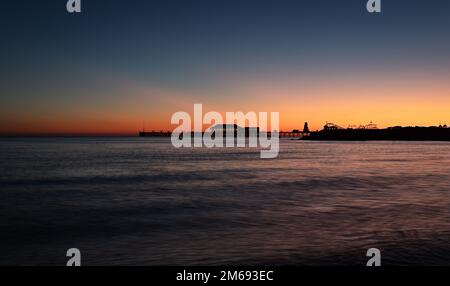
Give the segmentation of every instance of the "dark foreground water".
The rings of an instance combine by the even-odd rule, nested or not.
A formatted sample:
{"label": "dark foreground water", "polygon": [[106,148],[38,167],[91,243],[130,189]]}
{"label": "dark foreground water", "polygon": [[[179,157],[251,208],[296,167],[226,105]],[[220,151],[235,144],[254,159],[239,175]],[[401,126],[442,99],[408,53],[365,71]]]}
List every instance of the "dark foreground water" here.
{"label": "dark foreground water", "polygon": [[81,249],[83,265],[273,265],[364,265],[366,250],[374,246],[382,250],[382,264],[450,265],[450,143],[381,142],[365,143],[358,142],[348,143],[282,141],[280,156],[275,160],[260,159],[258,149],[173,149],[168,139],[138,138],[49,138],[45,139],[0,139],[0,265],[66,265],[66,249],[74,247]]}

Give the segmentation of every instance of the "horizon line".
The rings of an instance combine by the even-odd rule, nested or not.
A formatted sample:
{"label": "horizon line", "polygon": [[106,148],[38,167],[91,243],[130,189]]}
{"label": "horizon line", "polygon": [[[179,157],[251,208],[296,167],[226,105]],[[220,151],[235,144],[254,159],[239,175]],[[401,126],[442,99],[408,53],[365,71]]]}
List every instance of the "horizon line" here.
{"label": "horizon line", "polygon": [[[139,133],[144,132],[148,133],[155,132],[161,132],[165,133],[172,132],[171,130],[153,129],[149,129],[145,130],[141,130],[122,132],[0,132],[0,138],[6,138],[33,137],[37,138],[40,137],[132,137],[139,136]],[[406,128],[410,127],[415,128],[415,127],[430,128],[434,127],[437,128],[448,128],[449,126],[445,124],[440,124],[438,125],[425,126],[417,125],[404,125],[406,126],[396,125],[387,127],[379,128],[377,129],[385,129],[399,127]],[[294,129],[287,131],[282,128],[277,132],[290,132],[294,130],[301,130],[299,129]],[[351,128],[347,127],[342,129],[359,129],[357,128]],[[334,124],[335,123],[327,122],[328,123]],[[314,131],[320,131],[318,129]],[[192,129],[190,132],[194,132]]]}

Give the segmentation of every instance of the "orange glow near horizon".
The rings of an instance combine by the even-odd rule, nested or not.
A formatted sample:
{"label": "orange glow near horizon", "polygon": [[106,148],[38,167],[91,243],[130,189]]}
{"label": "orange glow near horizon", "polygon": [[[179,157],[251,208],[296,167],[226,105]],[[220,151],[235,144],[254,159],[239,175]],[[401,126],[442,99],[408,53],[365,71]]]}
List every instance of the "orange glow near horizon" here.
{"label": "orange glow near horizon", "polygon": [[450,124],[450,84],[445,80],[430,79],[418,80],[411,78],[398,81],[382,80],[377,82],[352,80],[336,81],[330,80],[321,82],[295,81],[279,83],[260,81],[242,81],[229,86],[226,90],[202,92],[181,92],[143,88],[129,90],[125,98],[101,104],[66,103],[62,101],[54,104],[57,108],[50,109],[38,104],[32,109],[20,106],[8,108],[3,107],[0,117],[0,134],[64,134],[109,135],[132,135],[143,129],[144,120],[146,130],[171,130],[175,127],[170,124],[171,116],[174,112],[185,111],[192,114],[194,103],[202,103],[204,108],[203,114],[209,111],[217,111],[224,116],[226,112],[280,112],[280,130],[302,129],[304,122],[308,122],[311,130],[321,129],[325,122],[332,122],[345,127],[349,125],[365,125],[372,121],[382,128],[392,126],[429,126],[443,124]]}

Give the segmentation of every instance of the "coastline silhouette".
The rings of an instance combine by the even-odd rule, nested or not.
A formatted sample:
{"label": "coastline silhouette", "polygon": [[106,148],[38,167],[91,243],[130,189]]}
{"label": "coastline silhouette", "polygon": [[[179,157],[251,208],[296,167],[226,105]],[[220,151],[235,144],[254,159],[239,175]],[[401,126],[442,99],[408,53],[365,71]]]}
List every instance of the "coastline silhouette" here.
{"label": "coastline silhouette", "polygon": [[372,123],[368,125],[357,128],[342,128],[337,125],[331,123],[327,123],[322,130],[310,133],[309,136],[302,137],[303,140],[315,140],[338,141],[372,141],[376,140],[395,141],[450,141],[450,129],[445,125],[425,127],[415,126],[417,127],[406,127],[398,126],[379,129]]}
{"label": "coastline silhouette", "polygon": [[[343,128],[333,123],[326,123],[322,130],[316,131],[310,131],[307,121],[305,122],[303,131],[296,129],[287,132],[283,131],[277,132],[278,136],[289,138],[297,138],[301,140],[320,141],[383,141],[450,141],[450,128],[446,125],[424,127],[420,126],[409,126],[405,127],[401,126],[397,126],[379,129],[376,125],[372,123],[363,126]],[[171,137],[171,131],[155,131],[147,132],[143,130],[137,134],[141,137]],[[250,137],[249,127],[241,127],[235,124],[234,127],[234,136],[237,136],[237,129],[241,128],[245,129],[245,137]],[[256,127],[256,135],[259,136],[260,132],[259,127]],[[267,132],[268,136],[272,136],[272,132]]]}

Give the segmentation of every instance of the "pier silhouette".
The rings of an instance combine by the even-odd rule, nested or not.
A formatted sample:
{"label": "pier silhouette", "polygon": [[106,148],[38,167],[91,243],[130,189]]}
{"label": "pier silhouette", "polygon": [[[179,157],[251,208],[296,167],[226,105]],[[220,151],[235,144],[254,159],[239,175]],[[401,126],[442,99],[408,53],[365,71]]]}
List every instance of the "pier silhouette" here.
{"label": "pier silhouette", "polygon": [[[333,123],[326,123],[322,130],[318,131],[310,131],[307,121],[304,125],[303,130],[295,129],[291,131],[286,131],[262,132],[259,127],[241,127],[237,125],[224,125],[219,128],[214,128],[208,131],[202,132],[202,135],[209,132],[215,133],[218,132],[223,132],[223,137],[226,136],[227,130],[237,138],[240,128],[247,138],[253,136],[259,136],[263,134],[269,137],[274,136],[278,136],[281,138],[286,138],[316,141],[372,141],[380,140],[391,141],[450,141],[450,128],[446,125],[423,127],[422,126],[408,127],[397,126],[380,129],[374,124],[362,125],[358,127],[351,126],[345,128]],[[153,131],[147,132],[143,130],[139,134],[140,137],[170,137],[172,133],[169,131]],[[194,136],[197,132],[192,131],[190,135]]]}

